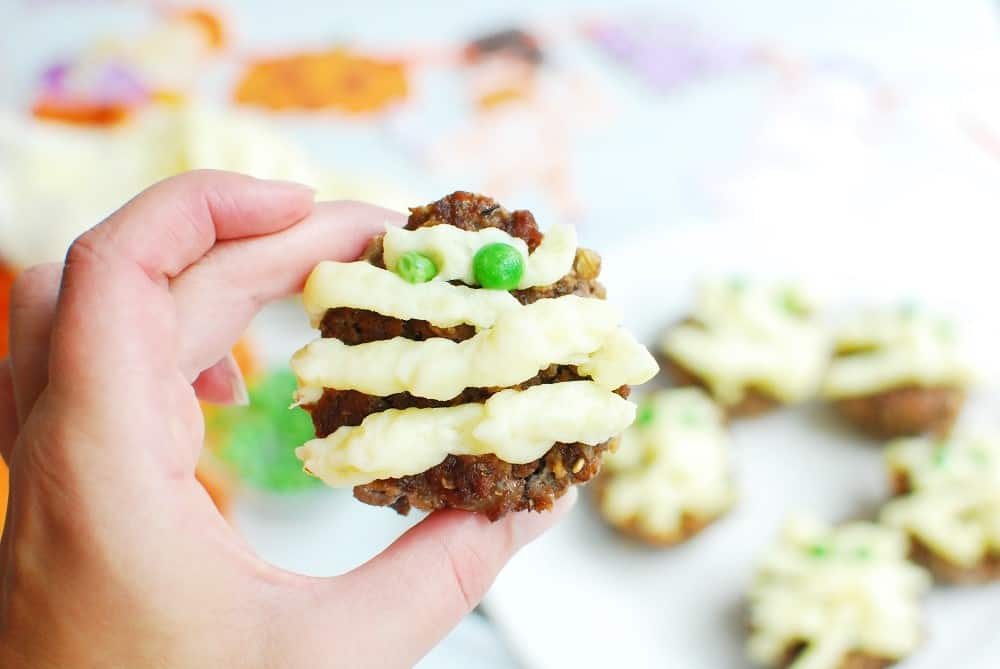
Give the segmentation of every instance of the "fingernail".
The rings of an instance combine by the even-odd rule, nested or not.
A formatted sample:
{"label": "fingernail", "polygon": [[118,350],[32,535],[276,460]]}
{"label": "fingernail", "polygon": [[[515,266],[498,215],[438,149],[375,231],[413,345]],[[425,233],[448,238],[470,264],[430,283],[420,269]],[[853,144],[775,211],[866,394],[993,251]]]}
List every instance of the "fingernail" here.
{"label": "fingernail", "polygon": [[239,366],[232,353],[230,353],[223,359],[223,363],[221,369],[223,380],[229,387],[231,391],[231,404],[238,406],[248,406],[250,402],[246,384]]}

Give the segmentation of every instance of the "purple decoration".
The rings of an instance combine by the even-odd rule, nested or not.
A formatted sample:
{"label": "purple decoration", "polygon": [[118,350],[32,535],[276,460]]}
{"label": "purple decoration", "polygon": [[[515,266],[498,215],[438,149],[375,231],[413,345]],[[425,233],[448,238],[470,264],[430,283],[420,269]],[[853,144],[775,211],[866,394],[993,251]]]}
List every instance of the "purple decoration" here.
{"label": "purple decoration", "polygon": [[696,80],[719,75],[745,66],[752,62],[750,47],[725,42],[704,33],[691,24],[665,22],[661,20],[633,20],[602,22],[588,30],[591,39],[614,58],[635,71],[648,84],[660,92],[667,93]]}
{"label": "purple decoration", "polygon": [[60,99],[72,102],[84,102],[97,105],[134,106],[148,101],[150,93],[138,74],[124,64],[113,62],[101,63],[91,72],[84,69],[83,76],[78,76],[81,66],[66,62],[52,65],[43,71],[40,82],[42,97]]}

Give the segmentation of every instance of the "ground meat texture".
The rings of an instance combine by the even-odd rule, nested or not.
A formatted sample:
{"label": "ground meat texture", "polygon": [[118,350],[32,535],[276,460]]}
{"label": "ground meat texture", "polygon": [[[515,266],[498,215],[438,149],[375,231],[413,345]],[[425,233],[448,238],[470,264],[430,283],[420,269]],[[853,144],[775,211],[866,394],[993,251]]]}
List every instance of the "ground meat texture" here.
{"label": "ground meat texture", "polygon": [[[727,418],[740,418],[756,416],[766,413],[780,406],[780,401],[764,391],[751,386],[745,389],[743,399],[735,405],[723,406]],[[711,395],[711,389],[705,380],[673,358],[666,356],[663,360],[663,366],[676,385],[683,386],[697,386],[703,388]]]}
{"label": "ground meat texture", "polygon": [[964,402],[965,394],[960,388],[907,386],[863,396],[841,399],[834,402],[835,409],[850,422],[876,438],[885,439],[928,433],[943,435],[950,430]]}
{"label": "ground meat texture", "polygon": [[[524,464],[509,464],[492,455],[472,456],[448,456],[442,463],[423,473],[397,478],[380,480],[354,487],[355,498],[370,505],[390,506],[403,515],[413,508],[429,511],[444,508],[455,508],[482,513],[494,521],[510,511],[548,509],[571,485],[588,481],[598,473],[604,453],[611,449],[614,439],[595,446],[583,444],[556,444],[540,459]],[[535,250],[543,238],[530,211],[508,211],[490,198],[460,191],[430,205],[412,209],[406,229],[447,224],[471,231],[493,226],[525,241],[530,250]],[[342,426],[358,426],[368,415],[389,409],[441,407],[483,401],[503,388],[468,388],[452,400],[436,401],[401,393],[381,398],[350,390],[325,389],[320,400],[309,407],[318,437],[326,436]],[[421,320],[402,320],[359,309],[341,308],[327,310],[320,324],[321,336],[337,338],[350,345],[401,337],[419,341],[437,336],[460,342],[473,337],[475,328],[465,325],[443,329]],[[553,285],[511,292],[523,304],[568,294],[604,298],[604,287],[596,280],[600,271],[600,257],[590,250],[578,249],[571,272]],[[573,366],[552,365],[518,387],[582,379]],[[379,267],[384,267],[381,235],[370,242],[361,258]],[[627,398],[627,386],[616,391]]]}
{"label": "ground meat texture", "polygon": [[[896,660],[876,656],[857,651],[852,651],[845,658],[843,662],[839,665],[838,669],[884,669],[896,663]],[[806,643],[801,643],[789,648],[782,666],[786,667],[791,665],[806,648]]]}

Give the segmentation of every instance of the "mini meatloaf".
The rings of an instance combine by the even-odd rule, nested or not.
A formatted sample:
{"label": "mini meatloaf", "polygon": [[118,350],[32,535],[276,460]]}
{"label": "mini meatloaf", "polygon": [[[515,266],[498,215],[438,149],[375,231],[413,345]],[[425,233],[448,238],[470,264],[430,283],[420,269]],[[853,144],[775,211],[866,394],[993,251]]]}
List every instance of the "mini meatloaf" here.
{"label": "mini meatloaf", "polygon": [[815,302],[803,287],[792,283],[752,281],[742,278],[728,278],[702,282],[692,310],[687,318],[667,331],[661,343],[661,351],[666,360],[666,366],[676,384],[702,386],[722,406],[730,417],[750,416],[766,412],[779,405],[797,403],[811,398],[817,390],[829,358],[830,340],[816,313]]}
{"label": "mini meatloaf", "polygon": [[794,516],[786,523],[777,542],[765,554],[753,578],[749,595],[750,635],[747,648],[750,659],[761,666],[784,667],[799,662],[813,669],[858,669],[890,666],[915,652],[923,637],[921,598],[930,587],[930,575],[907,559],[908,547],[906,535],[895,529],[858,521],[833,528],[806,516]]}
{"label": "mini meatloaf", "polygon": [[908,304],[895,309],[869,311],[860,314],[844,326],[836,336],[836,356],[823,383],[823,394],[845,419],[876,438],[884,439],[928,433],[943,435],[950,429],[962,407],[972,377],[971,368],[961,353],[953,323]]}
{"label": "mini meatloaf", "polygon": [[595,498],[600,513],[610,525],[625,535],[653,546],[667,546],[684,541],[703,529],[727,511],[735,499],[729,452],[728,436],[722,412],[706,393],[698,387],[663,390],[651,394],[641,401],[635,424],[624,433],[619,449],[606,459],[604,471],[595,484]]}
{"label": "mini meatloaf", "polygon": [[1000,434],[994,431],[962,432],[941,440],[917,437],[896,440],[887,447],[885,457],[896,496],[882,510],[882,521],[906,532],[910,536],[914,560],[929,568],[940,581],[967,584],[1000,579]]}
{"label": "mini meatloaf", "polygon": [[554,226],[543,236],[530,211],[508,211],[488,197],[459,191],[429,205],[412,209],[407,225],[374,238],[358,263],[321,263],[310,277],[304,294],[307,310],[322,336],[292,358],[300,387],[296,401],[312,415],[317,438],[297,451],[307,471],[336,486],[353,486],[356,499],[406,514],[413,507],[423,510],[453,508],[482,513],[494,520],[513,510],[545,510],[573,484],[586,482],[598,473],[602,459],[634,417],[635,407],[627,401],[629,384],[645,381],[656,373],[655,360],[620,327],[621,314],[605,301],[605,289],[598,281],[600,257],[592,251],[577,248],[572,226]]}

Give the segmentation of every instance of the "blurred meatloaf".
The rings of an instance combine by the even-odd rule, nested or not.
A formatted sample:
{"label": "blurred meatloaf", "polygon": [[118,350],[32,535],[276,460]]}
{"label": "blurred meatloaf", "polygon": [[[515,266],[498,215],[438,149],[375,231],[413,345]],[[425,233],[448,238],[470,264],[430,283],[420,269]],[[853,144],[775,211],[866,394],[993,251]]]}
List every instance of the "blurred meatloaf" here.
{"label": "blurred meatloaf", "polygon": [[[523,464],[509,464],[492,455],[448,455],[443,462],[424,472],[399,478],[382,479],[354,487],[355,498],[372,505],[389,506],[405,516],[412,507],[428,511],[443,508],[456,508],[486,514],[492,521],[511,511],[549,509],[571,484],[585,482],[598,473],[603,455],[612,446],[615,438],[595,446],[579,443],[556,443],[542,458]],[[458,191],[430,205],[412,209],[406,229],[448,224],[468,231],[496,227],[524,241],[532,252],[544,238],[530,211],[508,211],[491,198]],[[450,400],[438,401],[401,393],[388,396],[374,396],[351,390],[326,389],[318,401],[304,407],[311,413],[317,437],[323,438],[343,426],[359,426],[366,416],[389,409],[428,408],[482,402],[504,388],[469,388]],[[418,341],[439,337],[457,341],[469,339],[476,333],[471,325],[442,328],[421,320],[403,320],[360,309],[336,308],[327,310],[320,324],[322,338],[335,338],[352,345],[401,337]],[[604,299],[605,290],[597,280],[600,269],[600,257],[592,251],[578,248],[571,272],[552,285],[510,291],[523,304],[570,294]],[[552,365],[515,388],[583,379],[574,366]],[[372,239],[362,258],[384,269],[381,236]],[[615,392],[627,398],[628,386],[623,386]]]}

